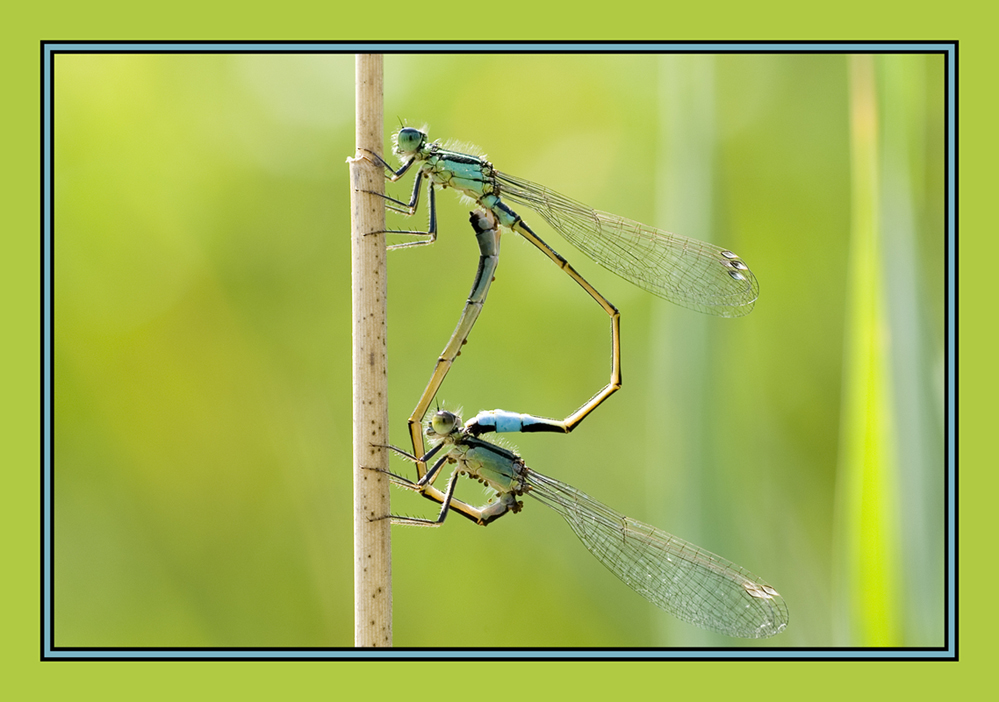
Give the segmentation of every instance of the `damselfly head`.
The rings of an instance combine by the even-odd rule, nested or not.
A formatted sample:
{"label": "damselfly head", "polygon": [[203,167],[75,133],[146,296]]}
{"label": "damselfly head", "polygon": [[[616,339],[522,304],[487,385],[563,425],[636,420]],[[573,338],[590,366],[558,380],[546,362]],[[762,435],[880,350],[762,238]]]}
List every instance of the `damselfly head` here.
{"label": "damselfly head", "polygon": [[427,133],[419,129],[408,127],[403,127],[393,136],[394,149],[394,153],[401,157],[410,156],[418,152],[426,142],[427,138]]}
{"label": "damselfly head", "polygon": [[429,421],[426,430],[427,436],[432,438],[437,437],[445,437],[455,432],[460,430],[462,426],[460,417],[454,413],[446,410],[440,410],[435,413]]}

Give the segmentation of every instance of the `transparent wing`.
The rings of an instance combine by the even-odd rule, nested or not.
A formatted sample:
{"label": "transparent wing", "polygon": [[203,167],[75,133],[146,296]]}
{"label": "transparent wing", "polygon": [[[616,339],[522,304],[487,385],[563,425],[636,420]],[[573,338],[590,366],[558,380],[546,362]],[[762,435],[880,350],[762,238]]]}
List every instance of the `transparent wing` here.
{"label": "transparent wing", "polygon": [[494,172],[501,184],[500,197],[527,206],[536,212],[568,241],[604,267],[647,291],[684,307],[723,317],[740,317],[751,311],[759,293],[759,287],[754,275],[742,260],[732,252],[714,245],[660,230],[616,215],[595,210],[541,185],[503,173]]}
{"label": "transparent wing", "polygon": [[627,585],[654,604],[680,619],[699,627],[740,638],[765,638],[780,633],[788,623],[788,609],[778,592],[761,579],[739,566],[663,531],[620,514],[569,485],[527,469],[528,494],[549,506],[562,516],[590,552]]}

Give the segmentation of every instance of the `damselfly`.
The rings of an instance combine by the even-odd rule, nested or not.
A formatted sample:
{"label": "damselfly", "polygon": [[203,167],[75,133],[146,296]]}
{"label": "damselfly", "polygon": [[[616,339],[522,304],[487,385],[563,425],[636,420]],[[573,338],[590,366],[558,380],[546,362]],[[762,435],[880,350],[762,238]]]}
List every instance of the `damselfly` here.
{"label": "damselfly", "polygon": [[413,461],[434,462],[426,474],[415,482],[390,473],[393,483],[436,500],[426,492],[448,463],[455,466],[447,484],[439,515],[435,520],[392,516],[393,523],[438,526],[443,523],[450,509],[457,509],[453,499],[458,477],[464,474],[494,490],[497,495],[487,506],[460,509],[463,515],[484,526],[509,512],[520,512],[524,503],[517,498],[527,495],[545,504],[562,516],[589,551],[605,566],[633,590],[677,618],[697,626],[734,637],[763,638],[779,634],[788,624],[788,610],[782,597],[772,586],[738,565],[654,527],[622,515],[571,486],[532,470],[517,453],[474,436],[471,426],[463,426],[460,417],[450,411],[437,411],[428,420],[425,433],[434,446],[421,458],[394,447],[389,447]]}

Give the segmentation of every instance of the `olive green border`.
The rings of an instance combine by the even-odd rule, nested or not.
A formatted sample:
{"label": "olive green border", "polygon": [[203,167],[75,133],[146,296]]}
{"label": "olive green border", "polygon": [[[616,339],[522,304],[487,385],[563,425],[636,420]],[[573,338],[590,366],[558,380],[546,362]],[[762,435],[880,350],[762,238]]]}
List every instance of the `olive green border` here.
{"label": "olive green border", "polygon": [[[79,4],[61,1],[7,12],[3,30],[3,205],[3,407],[3,578],[5,613],[2,632],[5,687],[18,699],[120,699],[297,698],[311,693],[329,698],[406,699],[440,697],[621,699],[629,697],[791,699],[906,697],[919,700],[987,689],[995,616],[989,593],[996,582],[992,543],[996,522],[988,518],[995,489],[995,452],[987,449],[995,396],[994,290],[977,290],[993,278],[996,141],[994,137],[994,13],[975,3],[841,1],[833,5],[762,1],[701,4],[646,2],[594,4],[392,2],[355,5],[334,2],[240,3],[175,2],[161,5],[103,0]],[[960,40],[960,245],[964,263],[960,267],[960,456],[961,614],[959,663],[800,662],[762,663],[62,663],[39,661],[39,290],[39,77],[41,40],[182,39],[610,39],[633,40],[692,39]]]}

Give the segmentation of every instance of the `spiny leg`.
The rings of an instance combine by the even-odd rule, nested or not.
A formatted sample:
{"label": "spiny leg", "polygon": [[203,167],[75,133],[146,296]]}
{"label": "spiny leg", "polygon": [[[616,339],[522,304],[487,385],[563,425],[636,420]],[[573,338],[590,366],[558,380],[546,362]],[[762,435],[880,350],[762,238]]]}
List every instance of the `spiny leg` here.
{"label": "spiny leg", "polygon": [[[415,230],[385,230],[381,232],[371,232],[367,234],[399,234],[415,236],[426,236],[428,239],[387,246],[387,250],[397,249],[431,244],[436,241],[437,227],[436,198],[432,182],[428,186],[429,214],[429,223],[427,231]],[[388,209],[406,216],[411,216],[415,213],[419,203],[419,196],[424,175],[421,170],[415,177],[410,200],[406,202],[397,199],[383,193],[372,191],[363,191],[377,196],[400,207],[387,206]],[[406,171],[401,168],[397,176],[389,178],[390,182]],[[382,160],[382,165],[389,168]],[[405,168],[412,164],[411,161]]]}
{"label": "spiny leg", "polygon": [[[421,518],[395,515],[391,515],[392,523],[428,527],[438,527],[443,523],[450,510],[457,481],[461,471],[456,468],[451,474],[442,500],[433,499],[440,502],[441,508],[437,518],[433,520]],[[419,486],[418,482],[407,486],[405,483],[396,482],[397,485],[410,488],[421,494],[426,495],[424,491],[425,486]],[[447,459],[443,459],[438,463],[442,463]]]}
{"label": "spiny leg", "polygon": [[[486,525],[511,509],[518,511],[515,499],[511,505],[510,500],[504,498],[500,506],[493,505],[484,509],[475,507],[455,498],[454,494],[458,478],[463,471],[460,467],[456,467],[448,481],[445,492],[439,491],[433,484],[445,464],[454,460],[445,455],[440,458],[422,478],[416,482],[380,468],[367,468],[371,470],[386,474],[394,485],[419,493],[424,497],[441,505],[440,512],[435,520],[395,515],[387,515],[376,519],[391,518],[394,524],[436,527],[443,523],[448,512],[454,511],[479,525]],[[440,442],[419,459],[397,447],[389,445],[383,446],[410,460],[428,462],[446,445]]]}
{"label": "spiny leg", "polygon": [[[390,230],[385,233],[402,234],[416,236],[426,236],[427,239],[388,246],[386,250],[392,250],[432,244],[436,241],[437,233],[437,219],[435,190],[432,183],[428,185],[429,217],[429,224],[426,232],[411,230]],[[410,212],[401,212],[408,216],[415,213],[415,208],[418,203],[420,176],[417,176]]]}
{"label": "spiny leg", "polygon": [[373,151],[362,147],[358,150],[365,152],[362,158],[366,159],[390,172],[392,175],[386,178],[391,182],[395,182],[405,174],[412,166],[416,161],[416,156],[412,157],[397,170],[393,169],[381,156]]}

